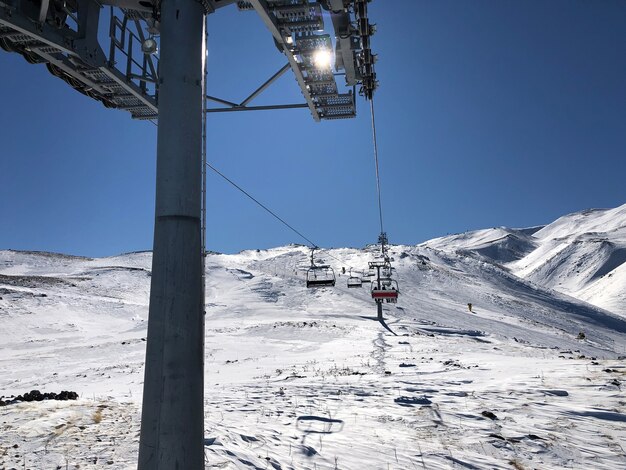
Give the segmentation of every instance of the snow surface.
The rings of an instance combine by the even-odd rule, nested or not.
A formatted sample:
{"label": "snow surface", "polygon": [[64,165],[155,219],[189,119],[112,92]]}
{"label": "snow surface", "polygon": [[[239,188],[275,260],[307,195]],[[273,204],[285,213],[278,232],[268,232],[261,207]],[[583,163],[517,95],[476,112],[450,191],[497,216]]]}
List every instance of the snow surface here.
{"label": "snow surface", "polygon": [[432,240],[419,245],[454,253],[463,253],[469,256],[478,256],[482,259],[506,267],[514,274],[545,288],[554,289],[626,317],[626,204],[613,209],[593,209],[567,215],[546,226],[529,229],[516,229],[498,228],[468,232]]}
{"label": "snow surface", "polygon": [[[385,304],[385,319],[392,333],[375,320],[376,310],[367,289],[347,289],[347,275],[340,275],[335,288],[305,289],[302,267],[309,261],[306,247],[292,246],[228,255],[211,254],[207,259],[205,413],[206,469],[557,469],[566,468],[617,469],[626,468],[626,399],[624,395],[626,338],[624,263],[606,272],[611,264],[588,255],[580,267],[589,280],[580,284],[568,269],[559,277],[540,275],[560,243],[589,247],[588,254],[599,252],[592,237],[605,238],[617,251],[623,246],[625,205],[618,209],[567,216],[540,230],[497,229],[434,240],[418,246],[391,246],[401,293],[398,305]],[[149,292],[151,254],[146,252],[92,259],[45,253],[0,251],[0,394],[5,398],[35,389],[54,392],[78,391],[80,400],[18,403],[0,407],[0,469],[125,469],[136,468]],[[363,269],[376,253],[369,249],[334,249],[320,255],[339,272],[342,266]],[[516,237],[498,261],[498,249],[483,250],[509,234]],[[554,290],[557,277],[578,295],[588,295],[587,302]],[[618,309],[591,305],[599,298],[612,300]],[[607,266],[595,279],[588,272]]]}

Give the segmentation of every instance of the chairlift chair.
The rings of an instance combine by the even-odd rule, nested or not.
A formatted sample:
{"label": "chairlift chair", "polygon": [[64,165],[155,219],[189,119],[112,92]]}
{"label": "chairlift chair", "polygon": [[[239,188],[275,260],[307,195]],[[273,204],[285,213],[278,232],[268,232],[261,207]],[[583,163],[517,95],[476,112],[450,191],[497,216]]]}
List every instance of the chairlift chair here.
{"label": "chairlift chair", "polygon": [[326,265],[312,265],[307,271],[306,286],[307,288],[312,287],[335,286],[336,279],[335,276],[334,271],[330,266]]}
{"label": "chairlift chair", "polygon": [[386,302],[389,303],[396,303],[399,295],[398,282],[390,278],[381,278],[379,282],[377,280],[373,280],[371,286],[371,297],[378,303]]}
{"label": "chairlift chair", "polygon": [[310,266],[307,271],[306,278],[306,288],[312,287],[335,286],[336,277],[335,276],[334,271],[329,265],[319,264],[315,264],[314,253],[318,247],[312,247],[310,257]]}
{"label": "chairlift chair", "polygon": [[350,288],[361,288],[362,286],[362,278],[357,276],[354,276],[351,274],[347,281],[347,287]]}

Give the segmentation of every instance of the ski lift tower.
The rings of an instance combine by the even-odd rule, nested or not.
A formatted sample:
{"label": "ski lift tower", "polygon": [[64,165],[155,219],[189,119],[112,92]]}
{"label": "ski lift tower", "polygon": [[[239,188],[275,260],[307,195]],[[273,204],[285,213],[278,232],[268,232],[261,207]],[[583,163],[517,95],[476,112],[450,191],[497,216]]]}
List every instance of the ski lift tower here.
{"label": "ski lift tower", "polygon": [[[204,469],[203,401],[204,367],[204,300],[203,283],[205,178],[204,149],[205,113],[270,109],[308,108],[315,121],[355,117],[355,89],[370,100],[377,85],[369,39],[374,30],[367,17],[367,0],[0,0],[0,49],[20,54],[31,64],[45,64],[50,73],[104,106],[129,112],[134,119],[158,121],[156,203],[151,287],[139,460],[139,470]],[[239,103],[210,96],[205,92],[205,15],[235,3],[240,10],[255,10],[270,31],[278,51],[285,55],[288,63]],[[254,99],[290,68],[304,97],[304,103],[249,106]],[[344,70],[346,92],[341,92],[332,69],[333,40],[335,51],[334,70]],[[108,7],[108,29],[100,32],[101,12]],[[332,34],[324,33],[324,16],[330,17]],[[206,100],[218,103],[223,106],[207,109]],[[106,36],[107,48],[99,43]]]}

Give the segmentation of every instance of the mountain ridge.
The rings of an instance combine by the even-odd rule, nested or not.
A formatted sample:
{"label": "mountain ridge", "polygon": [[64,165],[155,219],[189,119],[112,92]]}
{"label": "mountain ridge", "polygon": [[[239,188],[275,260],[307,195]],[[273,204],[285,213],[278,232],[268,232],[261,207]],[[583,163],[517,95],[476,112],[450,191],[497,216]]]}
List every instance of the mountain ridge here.
{"label": "mountain ridge", "polygon": [[544,287],[550,288],[622,315],[626,315],[626,287],[618,288],[626,285],[626,204],[610,209],[590,209],[565,215],[545,226],[528,229],[517,229],[499,228],[479,230],[434,239],[418,245],[433,247],[451,252],[479,254],[484,260],[502,265],[518,277],[526,279]]}

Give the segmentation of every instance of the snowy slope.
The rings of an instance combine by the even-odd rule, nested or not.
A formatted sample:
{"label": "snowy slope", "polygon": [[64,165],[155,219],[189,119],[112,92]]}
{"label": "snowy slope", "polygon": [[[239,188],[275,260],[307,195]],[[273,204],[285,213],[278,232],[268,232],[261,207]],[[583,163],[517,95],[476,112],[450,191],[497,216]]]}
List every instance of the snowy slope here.
{"label": "snowy slope", "polygon": [[[212,255],[207,258],[206,379],[205,435],[207,468],[314,469],[582,468],[612,469],[625,467],[626,412],[622,389],[626,368],[618,357],[626,355],[626,321],[606,311],[520,279],[495,263],[430,247],[392,246],[402,295],[397,306],[385,306],[386,319],[396,336],[374,321],[375,309],[366,289],[347,289],[345,276],[339,276],[336,288],[306,289],[300,266],[306,265],[308,253],[304,247],[290,246],[262,251],[246,251],[236,255]],[[85,259],[52,254],[1,251],[0,262],[0,396],[18,395],[33,389],[47,391],[74,390],[81,396],[77,402],[33,402],[0,406],[0,468],[134,469],[137,452],[151,254],[137,253],[102,259]],[[341,267],[364,268],[374,254],[372,250],[337,249],[322,254],[338,273]],[[467,312],[467,303],[472,301],[474,314]]]}
{"label": "snowy slope", "polygon": [[474,231],[433,239],[421,245],[445,251],[458,251],[474,252],[497,263],[505,263],[521,259],[537,248],[537,243],[531,235],[541,227],[530,229],[511,229],[503,227]]}
{"label": "snowy slope", "polygon": [[515,275],[545,288],[554,289],[626,317],[626,205],[612,209],[596,209],[574,213],[560,218],[547,226],[528,229],[516,229],[498,228],[476,231],[440,238],[425,242],[421,246],[479,258],[505,266]]}
{"label": "snowy slope", "polygon": [[626,315],[626,297],[625,293],[626,279],[626,208],[626,204],[614,209],[584,211],[564,216],[536,233],[534,237],[538,240],[540,248],[522,259],[510,265],[513,273],[547,287],[551,287],[612,311]]}

